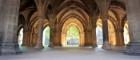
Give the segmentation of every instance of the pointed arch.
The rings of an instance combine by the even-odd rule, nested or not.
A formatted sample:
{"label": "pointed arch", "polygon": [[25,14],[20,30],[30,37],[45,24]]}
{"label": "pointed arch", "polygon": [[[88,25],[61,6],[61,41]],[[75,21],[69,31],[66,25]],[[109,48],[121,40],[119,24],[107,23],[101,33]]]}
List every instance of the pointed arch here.
{"label": "pointed arch", "polygon": [[116,44],[116,34],[115,27],[111,21],[109,19],[108,22],[108,31],[109,39],[109,43],[111,46],[115,46]]}
{"label": "pointed arch", "polygon": [[66,44],[66,33],[68,28],[72,25],[76,26],[78,28],[79,32],[79,39],[80,37],[79,41],[79,43],[80,41],[79,46],[83,46],[84,44],[84,31],[83,24],[77,19],[72,17],[66,20],[68,21],[65,21],[65,24],[64,22],[63,27],[61,33],[61,42],[62,46],[64,46],[65,48]]}
{"label": "pointed arch", "polygon": [[65,18],[69,16],[73,16],[72,15],[76,17],[80,17],[83,21],[83,22],[88,23],[89,21],[89,16],[83,9],[79,7],[74,7],[76,8],[71,9],[71,7],[69,7],[62,9],[57,15],[57,21],[58,23],[64,21],[64,17]]}

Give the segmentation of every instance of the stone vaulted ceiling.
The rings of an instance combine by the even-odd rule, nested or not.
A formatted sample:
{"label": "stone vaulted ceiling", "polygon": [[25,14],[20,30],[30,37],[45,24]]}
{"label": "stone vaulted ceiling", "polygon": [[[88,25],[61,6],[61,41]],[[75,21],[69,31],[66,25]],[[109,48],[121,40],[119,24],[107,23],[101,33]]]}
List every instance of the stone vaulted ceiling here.
{"label": "stone vaulted ceiling", "polygon": [[[92,17],[90,16],[94,13],[96,13],[98,16],[100,12],[99,7],[100,6],[98,6],[97,7],[97,3],[100,3],[100,2],[93,0],[21,0],[20,3],[20,16],[22,16],[25,18],[23,19],[19,19],[22,20],[26,20],[23,22],[29,22],[30,24],[30,21],[34,15],[34,17],[38,14],[37,11],[41,9],[39,9],[37,8],[43,6],[48,7],[43,9],[46,11],[42,11],[42,12],[45,17],[45,18],[49,20],[49,17],[54,16],[56,16],[58,20],[59,19],[63,19],[70,16],[74,16],[81,17],[81,18],[86,20],[90,19],[87,17]],[[110,2],[109,9],[107,9],[111,12],[107,14],[114,19],[114,22],[116,22],[116,20],[120,23],[121,23],[123,22],[121,21],[126,19],[125,4],[124,0],[111,0]],[[98,5],[101,5],[99,4],[98,4]]]}

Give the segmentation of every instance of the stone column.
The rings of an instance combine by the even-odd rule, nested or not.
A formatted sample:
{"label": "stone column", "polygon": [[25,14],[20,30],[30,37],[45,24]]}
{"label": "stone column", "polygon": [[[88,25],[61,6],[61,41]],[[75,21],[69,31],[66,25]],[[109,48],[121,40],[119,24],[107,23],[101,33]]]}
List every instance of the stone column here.
{"label": "stone column", "polygon": [[[1,54],[1,50],[2,46],[3,34],[2,36],[3,32],[2,33],[3,29],[0,29],[0,56]],[[3,20],[1,20],[1,19],[3,16],[1,13],[0,16],[0,28],[3,27]],[[2,11],[2,8],[3,2],[4,1],[0,0],[0,11]]]}
{"label": "stone column", "polygon": [[130,40],[131,40],[129,45],[127,46],[127,50],[125,52],[128,54],[136,54],[140,55],[140,26],[139,28],[140,24],[140,0],[129,0],[125,1],[127,2],[127,12],[128,16],[127,14],[129,29],[130,36]]}
{"label": "stone column", "polygon": [[[4,33],[0,32],[0,55],[3,53],[1,52],[2,46],[2,42],[3,38],[2,34]],[[1,17],[0,16],[0,18],[1,18]],[[0,24],[1,25],[1,22]],[[0,26],[0,27],[1,27],[2,26]]]}
{"label": "stone column", "polygon": [[96,38],[96,22],[98,18],[97,13],[93,13],[93,16],[91,17],[92,23],[92,47],[97,47],[97,44],[96,41],[97,43]]}
{"label": "stone column", "polygon": [[55,36],[54,38],[54,32],[55,32],[54,28],[50,27],[50,42],[49,47],[54,47],[54,40]]}
{"label": "stone column", "polygon": [[0,37],[1,45],[0,50],[1,54],[15,54],[20,52],[19,49],[17,35],[18,20],[19,12],[20,0],[2,0],[0,2],[2,2],[1,5],[0,13],[1,11],[0,18],[0,29],[1,27],[0,32]]}
{"label": "stone column", "polygon": [[50,28],[50,43],[49,47],[54,47],[56,43],[55,41],[56,37],[56,32],[55,34],[56,30],[55,26],[55,22],[56,18],[55,20],[56,17],[53,17],[55,16],[50,14],[49,18],[50,18],[49,22]]}
{"label": "stone column", "polygon": [[42,48],[43,47],[42,42],[43,28],[43,19],[44,21],[46,16],[45,13],[47,11],[47,7],[45,6],[48,6],[47,1],[49,0],[34,0],[37,7],[37,10],[39,18],[39,27],[38,36],[36,48]]}
{"label": "stone column", "polygon": [[116,34],[117,39],[116,42],[116,46],[121,47],[125,46],[124,45],[124,38],[123,33],[124,31],[122,27],[121,27],[117,29]]}
{"label": "stone column", "polygon": [[23,32],[23,42],[22,46],[28,47],[28,43],[27,45],[28,42],[26,41],[29,41],[29,36],[28,32],[29,30],[27,26],[27,24],[25,24],[23,28],[24,29]]}
{"label": "stone column", "polygon": [[42,48],[43,48],[42,42],[43,30],[43,20],[46,20],[41,18],[39,20],[38,32],[38,36],[35,48],[39,49]]}
{"label": "stone column", "polygon": [[108,18],[108,10],[110,3],[111,0],[94,0],[96,1],[98,6],[99,6],[100,14],[102,21],[103,27],[102,25],[103,31],[103,48],[106,49],[110,49],[109,41],[107,40],[109,40],[108,37],[108,20],[107,22]]}
{"label": "stone column", "polygon": [[61,47],[62,46],[61,43],[61,30],[59,24],[56,24],[55,31],[56,29],[55,34],[55,44],[57,47]]}
{"label": "stone column", "polygon": [[97,43],[95,42],[97,42],[96,37],[96,26],[97,25],[93,26],[92,33],[92,47],[97,47]]}
{"label": "stone column", "polygon": [[103,17],[102,18],[102,22],[103,26],[102,24],[103,34],[103,48],[106,49],[110,49],[111,47],[109,43],[109,37],[108,32],[109,34],[108,29],[108,20],[107,16]]}
{"label": "stone column", "polygon": [[[91,23],[89,23],[85,26],[88,26],[84,28],[86,28],[85,33],[85,42],[84,46],[87,47],[92,46],[92,30]],[[82,47],[82,46],[81,45],[81,47]]]}

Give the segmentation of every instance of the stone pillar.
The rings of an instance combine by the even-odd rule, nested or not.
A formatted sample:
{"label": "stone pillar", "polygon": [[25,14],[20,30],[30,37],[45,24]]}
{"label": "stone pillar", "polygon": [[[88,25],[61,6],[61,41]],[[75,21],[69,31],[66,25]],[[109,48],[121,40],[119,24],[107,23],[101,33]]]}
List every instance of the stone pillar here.
{"label": "stone pillar", "polygon": [[107,40],[109,40],[108,37],[108,20],[107,22],[108,18],[108,10],[110,3],[111,0],[94,0],[96,1],[98,6],[99,6],[100,14],[102,21],[103,27],[102,25],[103,31],[103,48],[106,49],[110,49],[109,41]]}
{"label": "stone pillar", "polygon": [[50,17],[49,15],[50,21],[49,19],[50,23],[49,21],[50,27],[50,43],[49,47],[54,47],[56,43],[55,41],[56,37],[56,31],[55,22],[55,18],[57,17],[55,17],[51,15]]}
{"label": "stone pillar", "polygon": [[96,37],[96,24],[98,17],[96,13],[93,13],[93,16],[91,17],[92,23],[92,40],[93,44],[92,47],[97,47],[97,43],[95,42],[97,42]]}
{"label": "stone pillar", "polygon": [[[88,26],[84,28],[86,28],[85,33],[85,42],[84,46],[87,47],[92,46],[92,30],[91,23],[89,23],[85,26]],[[81,47],[82,47],[82,46],[81,45]]]}
{"label": "stone pillar", "polygon": [[111,47],[109,43],[109,37],[108,32],[109,34],[108,29],[108,20],[107,16],[103,17],[102,18],[102,22],[103,26],[102,24],[103,34],[103,48],[106,49],[110,49]]}
{"label": "stone pillar", "polygon": [[[1,50],[2,46],[3,34],[2,36],[3,32],[2,33],[3,29],[0,29],[0,56],[1,54]],[[0,28],[3,27],[3,20],[1,20],[1,19],[3,16],[1,13],[0,16]],[[2,11],[2,8],[3,2],[4,1],[0,0],[0,11]]]}
{"label": "stone pillar", "polygon": [[[37,38],[36,34],[37,36],[37,33],[35,33],[32,31],[32,27],[31,29],[29,29],[27,33],[29,35],[25,35],[27,36],[26,44],[28,45],[25,46],[30,47],[32,48],[31,44],[32,46],[32,40],[36,39]],[[34,38],[33,39],[33,37],[34,37]]]}
{"label": "stone pillar", "polygon": [[55,31],[56,29],[55,34],[55,43],[54,43],[57,47],[61,47],[62,46],[61,43],[61,30],[59,24],[56,24]]}
{"label": "stone pillar", "polygon": [[131,42],[130,40],[130,43],[127,47],[127,48],[125,52],[128,54],[135,54],[140,55],[140,27],[139,29],[140,23],[140,0],[129,0],[125,1],[127,2],[127,12],[128,16],[127,14],[129,28],[130,38]]}
{"label": "stone pillar", "polygon": [[36,48],[42,48],[43,47],[42,43],[43,29],[43,20],[45,20],[46,16],[45,17],[45,13],[47,10],[47,6],[46,8],[47,4],[46,5],[47,1],[48,0],[34,0],[37,7],[37,10],[39,18],[39,28],[37,29],[39,29],[38,33],[38,37],[37,41]]}
{"label": "stone pillar", "polygon": [[92,33],[92,47],[97,47],[96,41],[97,43],[96,38],[96,26],[97,25],[93,26]]}
{"label": "stone pillar", "polygon": [[23,28],[24,29],[23,32],[23,42],[22,46],[24,46],[28,47],[28,43],[27,45],[28,42],[26,41],[29,41],[29,37],[28,30],[29,30],[27,26],[27,24],[25,24]]}
{"label": "stone pillar", "polygon": [[43,48],[42,42],[43,30],[43,20],[46,20],[41,18],[40,17],[39,22],[38,26],[39,24],[38,29],[38,34],[37,38],[38,36],[35,48],[39,49],[42,48]]}
{"label": "stone pillar", "polygon": [[0,13],[1,11],[0,18],[0,29],[1,27],[0,32],[0,42],[1,40],[0,53],[3,54],[16,54],[20,52],[19,49],[17,35],[18,20],[19,13],[18,15],[19,12],[20,0],[2,0],[0,2],[2,2],[1,5]]}
{"label": "stone pillar", "polygon": [[54,32],[55,32],[54,28],[50,27],[50,42],[49,47],[54,47]]}
{"label": "stone pillar", "polygon": [[116,34],[117,39],[116,42],[116,46],[121,47],[125,46],[124,45],[124,40],[123,31],[124,33],[123,27],[122,29],[121,27],[117,29]]}
{"label": "stone pillar", "polygon": [[[2,46],[2,42],[3,38],[2,34],[4,33],[0,32],[0,55],[3,53],[1,52]],[[1,18],[1,17],[0,16],[0,18]],[[0,24],[1,25],[1,22]],[[2,26],[0,26],[0,27],[1,27]]]}

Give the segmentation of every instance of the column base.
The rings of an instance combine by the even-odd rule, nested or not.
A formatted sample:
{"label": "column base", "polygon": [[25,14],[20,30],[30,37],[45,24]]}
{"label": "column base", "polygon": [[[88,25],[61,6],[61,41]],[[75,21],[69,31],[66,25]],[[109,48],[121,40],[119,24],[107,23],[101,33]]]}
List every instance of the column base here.
{"label": "column base", "polygon": [[98,46],[96,45],[92,45],[92,48],[96,48]]}
{"label": "column base", "polygon": [[140,42],[131,42],[126,48],[127,49],[123,52],[126,54],[131,55],[140,55]]}
{"label": "column base", "polygon": [[53,42],[50,42],[49,46],[47,47],[53,48],[54,46]]}
{"label": "column base", "polygon": [[44,48],[43,45],[39,45],[34,47],[36,48],[34,49],[43,49]]}
{"label": "column base", "polygon": [[83,45],[84,44],[80,44],[80,47],[96,47],[92,45],[94,44],[92,43],[86,43]]}
{"label": "column base", "polygon": [[107,42],[103,43],[103,44],[102,48],[105,49],[110,50],[111,49],[111,45]]}
{"label": "column base", "polygon": [[125,49],[125,47],[123,46],[111,46],[111,49],[117,51],[123,52]]}
{"label": "column base", "polygon": [[91,45],[85,45],[83,46],[79,46],[82,47],[95,47]]}
{"label": "column base", "polygon": [[50,45],[50,47],[62,47],[61,43],[59,42],[52,42]]}
{"label": "column base", "polygon": [[16,46],[15,43],[2,43],[1,47],[0,48],[1,48],[0,53],[0,55],[10,55],[17,54],[21,54],[23,52],[21,52],[19,47],[18,44]]}

